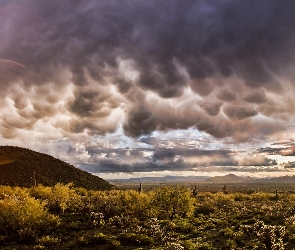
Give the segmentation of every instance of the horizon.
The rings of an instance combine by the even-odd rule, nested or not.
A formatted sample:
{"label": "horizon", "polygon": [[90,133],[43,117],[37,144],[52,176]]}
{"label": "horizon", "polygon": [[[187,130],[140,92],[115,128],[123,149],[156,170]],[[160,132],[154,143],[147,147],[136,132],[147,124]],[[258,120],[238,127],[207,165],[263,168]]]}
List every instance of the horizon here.
{"label": "horizon", "polygon": [[0,98],[0,145],[20,146],[51,155],[86,171],[107,179],[129,176],[163,176],[168,173],[177,176],[187,175],[208,176],[228,174],[271,177],[295,174],[295,15],[295,2],[260,1],[224,0],[219,1],[191,0],[155,1],[131,0],[97,1],[93,0],[40,2],[35,0],[2,0],[0,4]]}

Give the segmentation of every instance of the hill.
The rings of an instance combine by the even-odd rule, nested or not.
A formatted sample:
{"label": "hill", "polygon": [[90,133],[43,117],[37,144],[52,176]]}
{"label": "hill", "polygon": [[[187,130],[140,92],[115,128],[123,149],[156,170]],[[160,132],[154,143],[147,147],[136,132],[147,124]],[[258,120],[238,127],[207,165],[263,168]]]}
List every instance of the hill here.
{"label": "hill", "polygon": [[240,177],[233,174],[229,174],[224,176],[219,176],[211,177],[205,180],[206,182],[219,183],[229,183],[242,182],[246,182],[251,181],[254,179],[250,177]]}
{"label": "hill", "polygon": [[111,184],[104,180],[87,172],[78,169],[73,166],[53,157],[49,155],[36,152],[26,148],[7,146],[0,146],[0,185],[31,187],[35,184],[41,184],[47,186],[53,186],[57,183],[62,183],[66,184],[72,182],[75,187],[81,187],[94,190],[108,190],[112,188]]}
{"label": "hill", "polygon": [[272,183],[272,182],[281,183],[295,183],[295,177],[294,175],[292,176],[284,176],[269,178],[263,178],[255,180],[255,182]]}
{"label": "hill", "polygon": [[165,175],[167,176],[159,177],[137,177],[122,179],[114,179],[110,180],[111,182],[118,183],[122,183],[126,182],[130,183],[149,182],[153,182],[162,183],[160,182],[166,183],[170,183],[197,182],[201,182],[208,178],[208,176],[179,176]]}

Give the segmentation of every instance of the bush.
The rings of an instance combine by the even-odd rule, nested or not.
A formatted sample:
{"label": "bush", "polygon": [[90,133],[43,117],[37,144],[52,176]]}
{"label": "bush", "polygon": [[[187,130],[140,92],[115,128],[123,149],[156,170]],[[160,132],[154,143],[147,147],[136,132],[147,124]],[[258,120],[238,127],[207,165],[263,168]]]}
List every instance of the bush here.
{"label": "bush", "polygon": [[59,239],[55,237],[53,237],[49,235],[45,236],[44,236],[38,239],[37,242],[40,245],[48,247],[57,245],[59,243]]}
{"label": "bush", "polygon": [[130,246],[139,245],[148,246],[152,244],[153,244],[154,240],[153,238],[148,236],[148,235],[133,233],[121,233],[118,238],[123,245],[132,245]]}
{"label": "bush", "polygon": [[189,215],[193,212],[194,206],[193,208],[194,200],[191,196],[191,191],[187,187],[183,186],[164,186],[156,189],[152,194],[152,202],[151,204],[153,209],[154,214],[156,214],[158,218],[166,219],[165,217],[172,219],[178,216],[185,217]]}
{"label": "bush", "polygon": [[102,233],[98,233],[94,235],[92,239],[92,241],[96,246],[96,244],[98,245],[102,244],[102,245],[107,243],[108,241],[108,239],[106,235]]}
{"label": "bush", "polygon": [[196,216],[196,217],[200,214],[209,215],[211,213],[215,212],[217,209],[214,203],[214,200],[210,198],[206,198],[200,203],[196,204],[196,206],[194,212],[194,216]]}
{"label": "bush", "polygon": [[12,197],[7,197],[0,201],[0,231],[5,234],[15,233],[19,235],[20,239],[27,241],[33,240],[37,234],[38,230],[49,230],[53,227],[58,226],[59,218],[55,216],[48,213],[45,207],[46,203],[35,199],[31,197],[20,198],[16,196],[10,196]]}
{"label": "bush", "polygon": [[90,206],[90,210],[94,212],[102,212],[107,219],[116,216],[131,216],[139,219],[143,219],[147,218],[151,214],[150,209],[150,195],[145,193],[139,193],[133,190],[126,191],[113,190],[104,192],[102,191],[90,192],[91,197],[90,198],[91,205]]}
{"label": "bush", "polygon": [[178,232],[189,233],[196,229],[196,228],[189,219],[182,219],[180,220],[174,220],[176,226],[175,229]]}
{"label": "bush", "polygon": [[185,250],[193,250],[197,249],[197,247],[195,243],[191,240],[186,240],[182,242],[182,246],[183,245]]}
{"label": "bush", "polygon": [[45,187],[41,185],[37,185],[39,186],[30,189],[30,195],[38,199],[40,199],[45,200],[50,211],[58,213],[60,212],[64,213],[66,210],[73,211],[79,210],[83,205],[83,203],[80,195],[78,195],[72,187],[72,184],[70,183],[66,185],[59,183],[58,183],[53,187]]}

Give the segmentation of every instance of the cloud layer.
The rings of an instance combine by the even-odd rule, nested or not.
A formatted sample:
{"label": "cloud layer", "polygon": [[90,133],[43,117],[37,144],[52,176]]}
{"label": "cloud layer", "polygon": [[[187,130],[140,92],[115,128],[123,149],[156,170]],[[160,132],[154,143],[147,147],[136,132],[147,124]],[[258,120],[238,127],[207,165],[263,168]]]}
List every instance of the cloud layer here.
{"label": "cloud layer", "polygon": [[[136,137],[157,130],[181,129],[193,126],[216,137],[234,137],[238,140],[247,140],[246,132],[270,134],[282,128],[276,123],[292,121],[294,114],[294,102],[291,95],[294,89],[294,65],[295,19],[294,14],[295,4],[292,0],[281,4],[276,1],[181,1],[143,1],[139,0],[119,1],[51,1],[43,4],[29,1],[3,1],[0,8],[1,18],[0,68],[2,95],[1,108],[12,112],[9,119],[3,119],[7,114],[2,111],[2,137],[17,137],[20,129],[32,130],[38,126],[38,122],[45,123],[50,119],[50,125],[59,131],[63,135],[75,133],[102,134],[115,131],[122,122],[127,135]],[[263,120],[268,120],[267,129],[263,129]]]}
{"label": "cloud layer", "polygon": [[[295,2],[290,0],[283,3],[272,0],[251,1],[233,0],[194,0],[150,1],[136,0],[118,1],[71,0],[38,2],[34,0],[13,0],[0,2],[0,133],[2,141],[15,139],[26,141],[30,138],[36,140],[59,140],[67,138],[75,143],[97,136],[110,134],[123,127],[125,135],[134,138],[160,131],[194,128],[220,139],[229,139],[236,143],[252,142],[260,138],[267,140],[280,138],[294,121],[295,103],[293,95],[295,88]],[[171,158],[169,151],[155,151],[157,162],[150,160],[149,165],[158,167],[163,164],[181,165],[182,158],[174,155],[181,155],[191,160],[201,153],[193,151],[193,157],[175,149]],[[226,163],[235,164],[242,161],[222,151]],[[128,157],[136,158],[137,151],[132,151]],[[107,152],[96,152],[102,156]],[[223,163],[216,159],[215,164]]]}

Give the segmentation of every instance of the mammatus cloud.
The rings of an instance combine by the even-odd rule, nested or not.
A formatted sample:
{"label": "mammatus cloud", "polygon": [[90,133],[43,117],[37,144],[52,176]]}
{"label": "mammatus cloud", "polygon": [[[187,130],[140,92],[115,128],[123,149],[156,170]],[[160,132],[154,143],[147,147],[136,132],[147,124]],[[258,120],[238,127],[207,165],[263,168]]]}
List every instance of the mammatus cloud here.
{"label": "mammatus cloud", "polygon": [[[110,156],[105,151],[92,155],[86,142],[98,136],[108,136],[122,128],[127,137],[140,139],[157,131],[164,132],[192,128],[212,136],[223,142],[229,140],[233,143],[255,143],[259,140],[277,140],[281,137],[288,138],[286,132],[295,119],[295,103],[293,95],[295,88],[295,15],[295,1],[287,1],[283,4],[272,0],[253,1],[231,0],[144,1],[140,0],[115,1],[71,0],[45,2],[12,0],[0,2],[0,133],[3,143],[12,140],[28,143],[28,139],[38,141],[62,141],[62,148],[79,151],[81,155],[98,162],[106,161],[110,165],[113,160],[126,159],[127,167],[138,163],[138,159],[145,159],[152,169],[167,165],[174,169],[188,166],[218,164],[246,164],[245,159],[224,151],[217,152],[210,164],[207,152],[200,156],[199,151],[179,152],[179,141],[173,141],[175,152],[169,154],[156,145],[150,158],[139,154],[141,145],[137,151],[119,151]],[[273,164],[263,157],[255,160],[256,164]],[[287,151],[279,154],[293,155],[294,151],[291,146]],[[130,139],[129,144],[141,144],[135,139]],[[66,137],[70,142],[67,147],[64,141]],[[185,144],[189,148],[195,143]],[[194,140],[201,144],[205,141]],[[76,147],[80,143],[83,147]]]}

